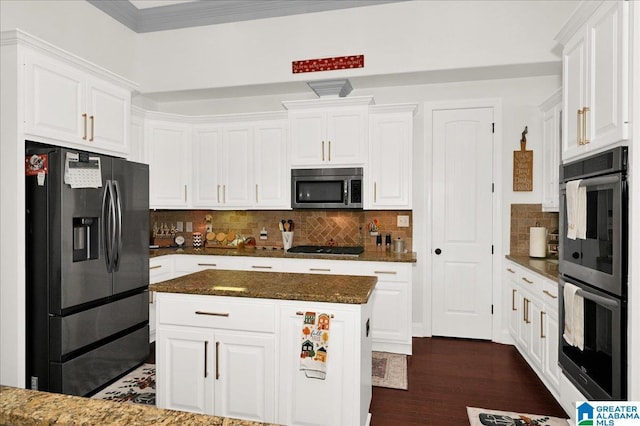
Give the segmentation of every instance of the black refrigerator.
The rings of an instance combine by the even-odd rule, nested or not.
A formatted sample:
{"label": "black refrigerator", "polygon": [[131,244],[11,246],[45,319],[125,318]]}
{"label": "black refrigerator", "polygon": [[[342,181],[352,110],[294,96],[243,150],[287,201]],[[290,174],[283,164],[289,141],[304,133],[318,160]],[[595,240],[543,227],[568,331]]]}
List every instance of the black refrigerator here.
{"label": "black refrigerator", "polygon": [[34,143],[27,141],[25,154],[26,204],[26,388],[80,396],[90,395],[111,381],[144,362],[149,353],[148,298],[149,269],[148,264],[149,227],[148,166],[114,157]]}

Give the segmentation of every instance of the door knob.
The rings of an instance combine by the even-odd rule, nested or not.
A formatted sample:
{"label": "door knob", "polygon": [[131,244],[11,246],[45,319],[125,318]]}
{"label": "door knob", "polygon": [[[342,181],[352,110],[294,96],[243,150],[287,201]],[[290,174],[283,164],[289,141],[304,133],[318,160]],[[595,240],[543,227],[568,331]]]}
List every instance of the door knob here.
{"label": "door knob", "polygon": [[440,255],[442,252],[440,248],[436,248],[438,249],[435,249],[435,253],[436,255]]}
{"label": "door knob", "polygon": [[580,253],[576,252],[574,252],[573,251],[572,256],[575,259],[579,259],[580,257]]}

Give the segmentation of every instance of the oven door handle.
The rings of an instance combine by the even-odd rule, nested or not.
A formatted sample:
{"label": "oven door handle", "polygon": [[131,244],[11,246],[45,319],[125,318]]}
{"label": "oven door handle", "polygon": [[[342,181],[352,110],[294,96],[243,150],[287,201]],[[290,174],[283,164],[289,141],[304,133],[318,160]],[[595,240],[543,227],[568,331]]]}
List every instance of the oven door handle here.
{"label": "oven door handle", "polygon": [[620,181],[620,177],[617,175],[612,175],[608,176],[604,176],[591,178],[582,180],[579,185],[581,187],[589,186],[604,185],[617,183]]}
{"label": "oven door handle", "polygon": [[617,308],[619,304],[616,302],[604,297],[587,292],[581,289],[576,290],[576,294],[582,297],[590,300],[599,304],[612,308]]}

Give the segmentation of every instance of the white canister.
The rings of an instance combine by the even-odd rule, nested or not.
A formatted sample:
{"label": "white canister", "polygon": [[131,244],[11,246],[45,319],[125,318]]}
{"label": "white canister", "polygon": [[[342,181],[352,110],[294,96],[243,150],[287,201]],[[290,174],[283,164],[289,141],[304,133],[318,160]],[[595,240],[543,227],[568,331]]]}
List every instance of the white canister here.
{"label": "white canister", "polygon": [[404,253],[405,249],[405,243],[402,239],[398,238],[394,240],[393,241],[393,251],[396,253]]}
{"label": "white canister", "polygon": [[293,238],[294,232],[290,231],[288,232],[284,231],[286,232],[282,232],[283,246],[284,250],[286,251],[292,247]]}
{"label": "white canister", "polygon": [[547,240],[547,227],[530,227],[530,252],[528,256],[538,258],[546,258]]}

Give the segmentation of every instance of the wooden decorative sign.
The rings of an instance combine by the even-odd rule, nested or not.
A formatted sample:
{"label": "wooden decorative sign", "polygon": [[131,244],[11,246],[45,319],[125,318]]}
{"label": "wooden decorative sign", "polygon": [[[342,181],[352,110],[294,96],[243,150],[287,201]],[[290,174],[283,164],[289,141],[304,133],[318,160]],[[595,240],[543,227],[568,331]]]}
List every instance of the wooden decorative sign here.
{"label": "wooden decorative sign", "polygon": [[350,56],[334,57],[315,59],[301,60],[292,62],[292,73],[302,73],[324,71],[328,71],[353,68],[364,68],[364,55],[356,55],[354,56]]}
{"label": "wooden decorative sign", "polygon": [[513,166],[513,191],[533,191],[533,150],[526,150],[526,135],[528,131],[527,127],[525,127],[520,142],[521,149],[518,151],[514,151]]}

